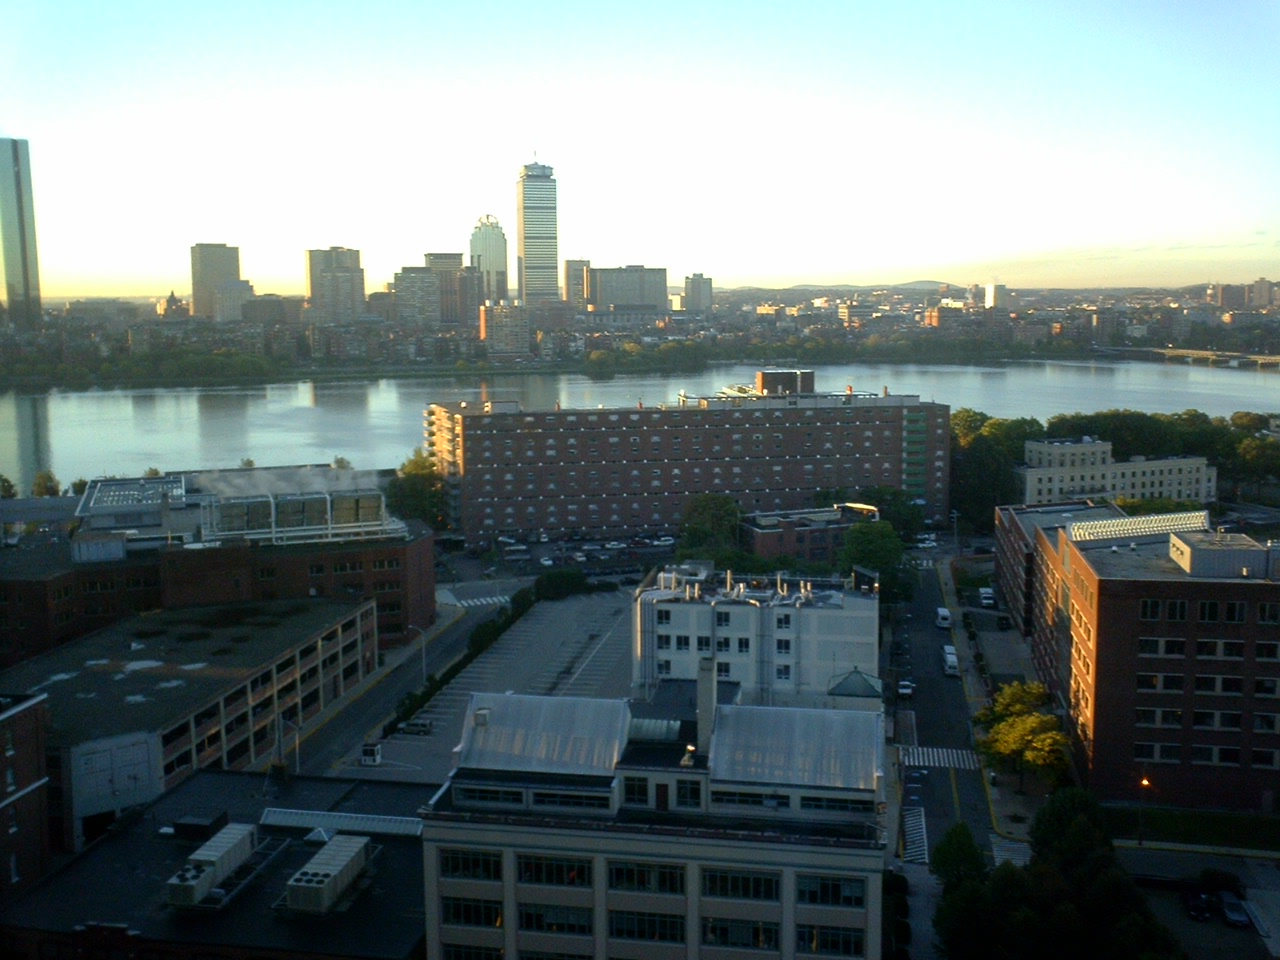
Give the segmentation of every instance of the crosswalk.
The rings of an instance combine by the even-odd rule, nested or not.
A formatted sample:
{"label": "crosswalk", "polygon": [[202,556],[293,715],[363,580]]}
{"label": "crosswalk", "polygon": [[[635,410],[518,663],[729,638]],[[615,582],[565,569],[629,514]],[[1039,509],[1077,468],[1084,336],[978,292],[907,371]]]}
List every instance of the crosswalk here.
{"label": "crosswalk", "polygon": [[1007,861],[1017,866],[1026,866],[1031,860],[1031,849],[1029,843],[1007,839],[995,833],[990,833],[990,841],[994,861],[997,865],[1002,862]]}
{"label": "crosswalk", "polygon": [[920,807],[902,807],[903,860],[910,863],[925,864],[929,863],[927,831],[924,810]]}
{"label": "crosswalk", "polygon": [[899,757],[901,766],[954,768],[968,770],[980,770],[980,764],[976,753],[972,749],[908,746],[899,746]]}
{"label": "crosswalk", "polygon": [[490,596],[492,597],[477,598],[455,601],[457,605],[467,608],[475,608],[505,605],[510,601],[510,596]]}

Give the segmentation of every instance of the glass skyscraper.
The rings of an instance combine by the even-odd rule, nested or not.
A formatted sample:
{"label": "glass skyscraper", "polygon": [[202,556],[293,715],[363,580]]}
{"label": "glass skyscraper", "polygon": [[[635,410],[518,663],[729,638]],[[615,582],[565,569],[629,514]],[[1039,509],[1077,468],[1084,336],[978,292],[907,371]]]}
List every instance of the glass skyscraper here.
{"label": "glass skyscraper", "polygon": [[483,279],[483,299],[497,303],[508,298],[507,263],[507,243],[505,235],[497,219],[490,215],[480,219],[473,231],[470,242],[470,265],[478,269]]}
{"label": "glass skyscraper", "polygon": [[25,140],[0,138],[0,319],[18,326],[38,324],[42,313],[28,146]]}
{"label": "glass skyscraper", "polygon": [[518,280],[520,301],[528,304],[559,299],[556,185],[551,166],[535,163],[522,167],[518,185],[517,222],[518,242]]}

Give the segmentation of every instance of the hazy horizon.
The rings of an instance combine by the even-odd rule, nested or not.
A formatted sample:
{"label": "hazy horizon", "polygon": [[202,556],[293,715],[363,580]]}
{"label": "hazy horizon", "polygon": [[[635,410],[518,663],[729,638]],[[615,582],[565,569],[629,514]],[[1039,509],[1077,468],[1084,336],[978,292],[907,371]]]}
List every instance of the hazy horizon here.
{"label": "hazy horizon", "polygon": [[43,293],[51,299],[190,291],[190,246],[217,241],[240,247],[242,275],[261,293],[301,294],[307,249],[344,246],[360,249],[369,293],[430,251],[465,251],[477,219],[493,213],[507,232],[510,276],[516,276],[515,185],[520,166],[535,159],[554,168],[559,190],[559,257],[665,267],[672,283],[697,271],[720,287],[889,285],[940,275],[957,284],[1000,282],[1015,288],[1177,287],[1208,282],[1242,283],[1280,273],[1280,195],[1273,187],[1280,140],[1269,98],[1280,85],[1280,62],[1240,40],[1280,34],[1280,8],[1268,0],[1245,0],[1219,9],[1188,2],[908,3],[817,2],[797,8],[719,3],[598,9],[589,19],[562,1],[533,6],[497,1],[482,12],[392,0],[358,9],[335,3],[226,4],[192,8],[149,0],[108,6],[55,0],[6,12],[9,54],[0,65],[0,134],[29,140]]}

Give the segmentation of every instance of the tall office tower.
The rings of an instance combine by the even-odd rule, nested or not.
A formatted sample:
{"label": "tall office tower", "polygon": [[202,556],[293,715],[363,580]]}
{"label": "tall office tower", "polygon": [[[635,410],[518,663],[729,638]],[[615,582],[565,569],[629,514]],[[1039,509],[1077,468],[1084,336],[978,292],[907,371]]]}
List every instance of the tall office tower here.
{"label": "tall office tower", "polygon": [[592,268],[587,271],[587,301],[598,311],[627,312],[664,312],[668,309],[667,275],[665,268],[647,268],[642,265],[631,265],[620,268]]}
{"label": "tall office tower", "polygon": [[522,167],[518,185],[517,211],[518,253],[518,283],[520,300],[526,304],[559,299],[557,276],[558,252],[556,198],[556,183],[551,166],[534,163]]}
{"label": "tall office tower", "polygon": [[590,268],[590,260],[564,260],[564,298],[576,311],[585,312],[587,305],[587,273]]}
{"label": "tall office tower", "polygon": [[489,214],[479,220],[473,231],[470,242],[470,266],[479,270],[483,281],[481,302],[488,300],[496,303],[508,298],[508,258],[506,237],[497,219]]}
{"label": "tall office tower", "polygon": [[311,250],[307,252],[308,268],[308,301],[313,320],[332,323],[349,322],[361,316],[365,308],[365,281],[359,251],[340,247],[332,247],[327,250]]}
{"label": "tall office tower", "polygon": [[691,276],[686,277],[684,283],[684,308],[687,313],[698,315],[704,315],[712,310],[713,296],[712,278],[705,278],[701,273],[696,273]]}
{"label": "tall office tower", "polygon": [[225,281],[218,286],[215,292],[215,303],[214,320],[220,323],[240,323],[243,319],[243,306],[254,297],[254,288],[249,281],[239,279]]}
{"label": "tall office tower", "polygon": [[1009,294],[1006,285],[993,283],[987,285],[985,289],[985,309],[1005,310],[1009,309]]}
{"label": "tall office tower", "polygon": [[399,322],[405,324],[425,325],[433,328],[439,325],[441,317],[440,281],[436,272],[425,266],[413,267],[404,267],[394,276],[396,315]]}
{"label": "tall office tower", "polygon": [[425,258],[426,266],[437,274],[440,284],[441,322],[448,326],[457,326],[462,318],[459,275],[463,267],[464,254],[460,253],[426,253]]}
{"label": "tall office tower", "polygon": [[192,316],[213,320],[217,311],[217,300],[219,289],[231,282],[240,280],[239,249],[222,243],[199,243],[191,246],[192,288]]}
{"label": "tall office tower", "polygon": [[42,314],[28,146],[27,140],[0,138],[0,323],[6,319],[14,325],[36,325]]}

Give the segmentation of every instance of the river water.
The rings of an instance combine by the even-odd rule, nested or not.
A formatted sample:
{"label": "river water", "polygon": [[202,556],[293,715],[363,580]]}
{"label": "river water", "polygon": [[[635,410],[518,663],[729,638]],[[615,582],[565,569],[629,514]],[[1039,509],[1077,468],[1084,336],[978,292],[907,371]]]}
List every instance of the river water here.
{"label": "river water", "polygon": [[[111,390],[30,395],[0,394],[0,470],[26,493],[37,470],[51,469],[65,486],[75,479],[108,475],[137,476],[149,467],[172,470],[230,467],[249,457],[259,466],[329,462],[341,455],[359,469],[398,466],[422,440],[422,409],[432,401],[517,399],[528,409],[654,405],[675,400],[682,390],[691,396],[709,395],[731,383],[754,383],[754,365],[715,367],[697,375],[622,377],[600,382],[580,375],[510,374],[480,378],[390,379],[357,383],[288,383],[256,387]],[[1161,413],[1197,409],[1216,417],[1242,410],[1268,412],[1280,410],[1280,374],[1273,370],[1236,369],[1184,364],[1063,362],[979,367],[913,365],[848,365],[816,368],[816,382],[819,392],[867,391],[912,394],[956,408],[970,407],[996,417],[1034,417],[1043,421],[1059,413],[1119,408]]]}

